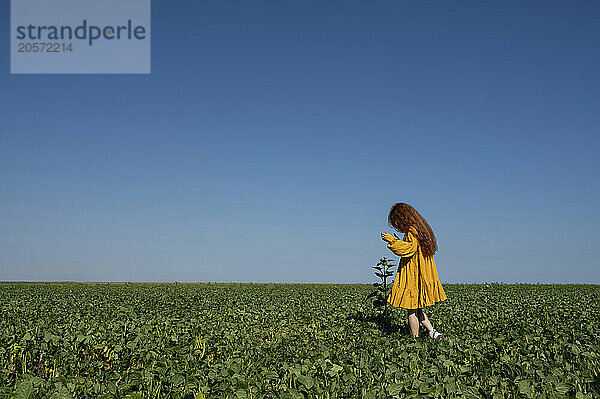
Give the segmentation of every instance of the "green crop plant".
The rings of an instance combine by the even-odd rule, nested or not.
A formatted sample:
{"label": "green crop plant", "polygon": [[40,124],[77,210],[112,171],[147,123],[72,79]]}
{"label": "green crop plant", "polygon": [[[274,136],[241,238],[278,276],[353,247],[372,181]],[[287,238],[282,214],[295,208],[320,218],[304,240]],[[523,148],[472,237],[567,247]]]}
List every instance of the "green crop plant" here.
{"label": "green crop plant", "polygon": [[390,295],[392,286],[388,283],[387,279],[395,274],[392,268],[395,267],[393,260],[382,257],[376,265],[371,267],[375,270],[374,274],[380,278],[380,282],[373,283],[375,290],[370,293],[365,299],[370,301],[373,297],[372,304],[375,309],[380,309],[379,317],[385,327],[389,330],[392,318],[392,311],[391,306],[387,300],[388,296]]}
{"label": "green crop plant", "polygon": [[[567,284],[443,284],[448,299],[426,310],[437,326],[450,333],[444,341],[415,340],[404,330],[391,328],[385,335],[372,326],[374,319],[360,312],[371,305],[363,299],[373,291],[372,283],[358,284],[120,283],[0,283],[0,398],[82,398],[267,399],[336,398],[387,399],[410,398],[558,398],[600,398],[600,285]],[[389,260],[379,273],[385,276],[391,267]]]}

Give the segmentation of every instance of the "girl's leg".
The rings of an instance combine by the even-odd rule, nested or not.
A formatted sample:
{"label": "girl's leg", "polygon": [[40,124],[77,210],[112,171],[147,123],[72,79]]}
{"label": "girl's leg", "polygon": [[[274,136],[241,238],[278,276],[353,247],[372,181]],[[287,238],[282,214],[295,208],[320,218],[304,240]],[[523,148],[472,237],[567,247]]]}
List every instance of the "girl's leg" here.
{"label": "girl's leg", "polygon": [[419,335],[419,320],[417,316],[417,310],[419,309],[408,309],[408,320],[411,333],[414,337],[418,337]]}
{"label": "girl's leg", "polygon": [[419,322],[425,327],[426,327],[429,332],[433,331],[433,327],[431,323],[426,315],[423,311],[423,310],[419,308],[416,312],[416,318],[417,316]]}

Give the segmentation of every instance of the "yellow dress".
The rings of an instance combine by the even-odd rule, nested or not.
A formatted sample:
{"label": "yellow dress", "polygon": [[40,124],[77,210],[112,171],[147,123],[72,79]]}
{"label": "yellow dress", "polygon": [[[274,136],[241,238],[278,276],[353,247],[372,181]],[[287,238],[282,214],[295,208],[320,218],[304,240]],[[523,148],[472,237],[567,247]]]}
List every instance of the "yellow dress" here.
{"label": "yellow dress", "polygon": [[387,300],[393,306],[408,309],[415,309],[432,305],[436,302],[447,299],[446,295],[439,280],[435,262],[433,256],[426,257],[422,254],[420,245],[416,237],[417,233],[416,229],[411,226],[409,230],[404,236],[402,240],[395,238],[386,246],[395,254],[401,256],[401,258],[392,288],[392,291]]}

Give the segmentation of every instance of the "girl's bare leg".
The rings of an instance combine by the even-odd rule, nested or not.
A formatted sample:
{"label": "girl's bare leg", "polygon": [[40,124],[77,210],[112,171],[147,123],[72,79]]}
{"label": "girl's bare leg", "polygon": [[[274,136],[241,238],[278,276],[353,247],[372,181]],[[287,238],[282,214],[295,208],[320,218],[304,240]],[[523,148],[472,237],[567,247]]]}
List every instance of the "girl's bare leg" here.
{"label": "girl's bare leg", "polygon": [[417,317],[419,322],[430,332],[433,331],[433,327],[427,316],[423,311],[422,309],[417,309],[416,313],[416,317]]}
{"label": "girl's bare leg", "polygon": [[408,318],[411,334],[415,337],[419,337],[419,324],[422,324],[429,332],[433,331],[433,327],[430,321],[427,316],[423,311],[424,310],[420,309],[408,310]]}
{"label": "girl's bare leg", "polygon": [[418,337],[419,335],[419,320],[417,316],[417,310],[419,309],[409,309],[408,312],[408,320],[411,333],[414,337]]}

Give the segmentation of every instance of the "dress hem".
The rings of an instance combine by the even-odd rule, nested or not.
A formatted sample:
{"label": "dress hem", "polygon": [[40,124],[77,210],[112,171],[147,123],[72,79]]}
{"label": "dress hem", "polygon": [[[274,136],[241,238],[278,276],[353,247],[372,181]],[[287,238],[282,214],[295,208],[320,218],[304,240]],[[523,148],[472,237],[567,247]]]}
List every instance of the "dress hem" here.
{"label": "dress hem", "polygon": [[439,280],[434,282],[427,283],[420,291],[416,289],[408,289],[403,292],[401,297],[396,295],[392,292],[386,301],[395,307],[400,307],[406,309],[417,309],[433,305],[436,303],[447,299],[447,298]]}

